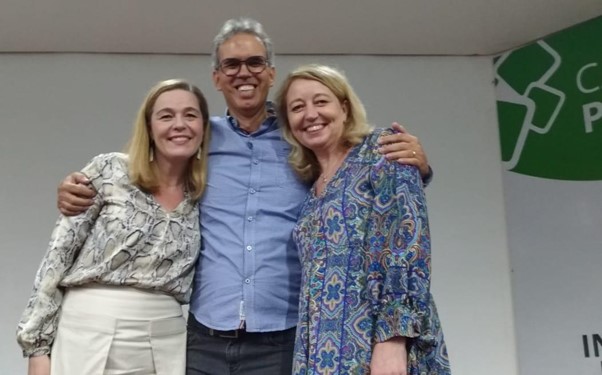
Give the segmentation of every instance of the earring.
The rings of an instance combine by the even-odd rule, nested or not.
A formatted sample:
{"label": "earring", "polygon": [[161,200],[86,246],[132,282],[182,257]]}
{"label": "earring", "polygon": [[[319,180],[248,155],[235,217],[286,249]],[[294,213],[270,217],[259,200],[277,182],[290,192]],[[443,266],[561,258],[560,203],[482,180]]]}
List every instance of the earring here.
{"label": "earring", "polygon": [[202,154],[202,146],[199,146],[199,147],[196,157],[197,160],[201,160]]}
{"label": "earring", "polygon": [[149,150],[149,162],[153,162],[154,160],[154,148],[151,146]]}

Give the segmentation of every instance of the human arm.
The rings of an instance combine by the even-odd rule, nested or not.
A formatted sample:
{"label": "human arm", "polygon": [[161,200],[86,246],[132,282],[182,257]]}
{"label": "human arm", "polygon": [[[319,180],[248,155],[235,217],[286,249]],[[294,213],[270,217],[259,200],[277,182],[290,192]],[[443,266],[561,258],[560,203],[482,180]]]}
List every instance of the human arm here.
{"label": "human arm", "polygon": [[415,166],[419,169],[422,180],[426,187],[431,181],[433,176],[433,172],[430,166],[426,155],[419,139],[411,134],[401,125],[394,121],[391,127],[394,132],[383,136],[379,139],[379,150],[388,160],[395,160],[400,163]]}
{"label": "human arm", "polygon": [[394,337],[386,341],[377,343],[376,343],[373,349],[372,357],[370,365],[370,375],[407,375],[407,362],[406,337]]}
{"label": "human arm", "polygon": [[40,356],[30,357],[28,363],[28,375],[50,375],[50,359],[49,355],[42,355]]}
{"label": "human arm", "polygon": [[57,200],[57,206],[62,215],[69,216],[79,215],[88,209],[93,204],[96,191],[90,183],[90,181],[82,172],[74,172],[69,175],[62,181],[57,190],[58,199]]}
{"label": "human arm", "polygon": [[373,336],[374,350],[390,349],[399,353],[403,352],[405,356],[390,364],[397,366],[396,371],[408,371],[398,367],[409,361],[405,351],[409,348],[396,346],[399,342],[389,340],[397,338],[415,341],[420,340],[428,328],[424,318],[429,315],[430,301],[430,239],[424,194],[419,174],[417,168],[388,161],[381,157],[375,162],[370,171],[370,181],[374,196],[371,212],[367,225],[367,238],[365,242],[370,259],[368,275],[368,288],[370,301],[375,319],[375,327]]}
{"label": "human arm", "polygon": [[[90,208],[85,214],[74,217],[59,217],[52,233],[48,248],[35,277],[33,291],[22,316],[17,329],[17,340],[22,347],[24,356],[33,357],[48,355],[56,332],[58,320],[58,313],[62,302],[63,292],[59,285],[65,275],[73,264],[80,249],[86,240],[97,218],[103,204],[102,195],[99,194]],[[86,174],[98,181],[98,186],[102,184],[101,171],[104,162],[101,157],[96,157],[84,170]]]}

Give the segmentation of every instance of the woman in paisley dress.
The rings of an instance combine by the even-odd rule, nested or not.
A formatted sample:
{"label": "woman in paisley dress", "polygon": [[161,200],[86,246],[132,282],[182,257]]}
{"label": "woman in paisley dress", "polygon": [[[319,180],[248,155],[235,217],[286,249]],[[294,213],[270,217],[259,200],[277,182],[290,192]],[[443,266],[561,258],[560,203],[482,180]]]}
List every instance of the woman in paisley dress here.
{"label": "woman in paisley dress", "polygon": [[276,99],[284,137],[292,146],[289,162],[300,176],[313,185],[303,204],[293,236],[298,247],[303,269],[293,373],[301,375],[326,374],[367,374],[450,375],[449,363],[440,323],[430,289],[430,237],[425,199],[420,175],[415,167],[389,161],[379,154],[377,140],[387,130],[374,130],[368,125],[364,108],[343,74],[328,66],[310,65],[296,69],[285,78]]}
{"label": "woman in paisley dress", "polygon": [[180,305],[188,302],[194,267],[200,247],[197,201],[205,186],[207,165],[206,150],[201,144],[208,144],[209,134],[208,108],[205,97],[198,88],[182,80],[161,81],[150,90],[137,115],[127,154],[113,153],[96,156],[82,171],[98,193],[91,208],[79,216],[58,218],[48,249],[35,278],[33,291],[17,328],[17,338],[25,357],[29,358],[29,375],[154,374],[185,374],[185,323]]}

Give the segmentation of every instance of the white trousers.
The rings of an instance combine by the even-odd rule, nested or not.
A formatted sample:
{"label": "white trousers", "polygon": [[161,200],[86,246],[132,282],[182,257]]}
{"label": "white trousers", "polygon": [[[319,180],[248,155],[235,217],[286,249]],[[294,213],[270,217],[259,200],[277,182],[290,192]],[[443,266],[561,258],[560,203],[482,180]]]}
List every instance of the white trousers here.
{"label": "white trousers", "polygon": [[94,286],[67,289],[63,300],[58,329],[51,355],[51,375],[184,375],[186,358],[186,325],[180,305],[172,296],[126,287]]}

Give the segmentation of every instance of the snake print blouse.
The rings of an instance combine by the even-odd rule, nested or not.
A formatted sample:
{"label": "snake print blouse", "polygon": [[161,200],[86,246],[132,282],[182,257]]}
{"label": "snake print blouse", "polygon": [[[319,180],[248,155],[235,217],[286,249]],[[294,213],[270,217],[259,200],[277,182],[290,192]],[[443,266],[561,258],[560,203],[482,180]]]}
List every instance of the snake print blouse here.
{"label": "snake print blouse", "polygon": [[197,205],[188,198],[172,211],[166,212],[150,195],[131,184],[128,175],[127,156],[118,152],[96,156],[82,171],[91,181],[98,193],[93,206],[79,216],[59,218],[53,231],[47,252],[35,277],[33,291],[18,326],[17,338],[25,356],[49,354],[56,331],[64,289],[92,283],[115,286],[128,286],[167,293],[182,303],[188,303],[194,267],[200,248],[200,234]]}

